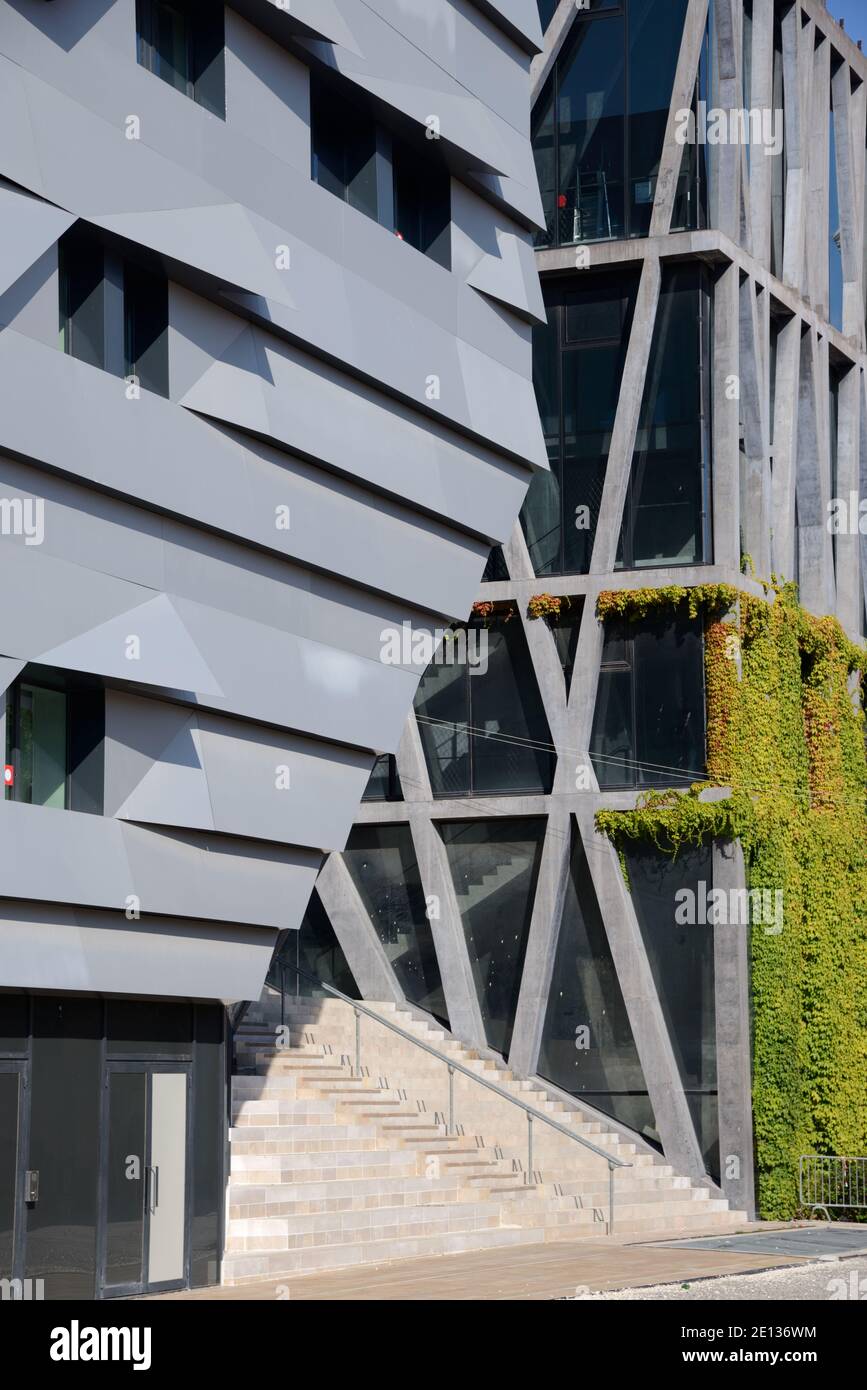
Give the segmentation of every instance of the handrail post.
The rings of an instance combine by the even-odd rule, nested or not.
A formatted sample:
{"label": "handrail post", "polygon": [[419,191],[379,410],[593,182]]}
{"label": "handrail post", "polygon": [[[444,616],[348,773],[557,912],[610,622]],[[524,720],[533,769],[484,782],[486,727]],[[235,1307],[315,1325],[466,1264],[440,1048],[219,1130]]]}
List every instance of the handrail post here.
{"label": "handrail post", "polygon": [[361,1075],[361,1064],[360,1060],[361,1046],[361,1017],[360,1010],[354,1008],[355,1018],[355,1066],[354,1073],[357,1078]]}
{"label": "handrail post", "polygon": [[526,1179],[526,1184],[531,1185],[533,1180],[533,1116],[528,1110],[527,1114],[528,1128],[528,1159]]}
{"label": "handrail post", "polygon": [[448,1134],[451,1135],[455,1133],[454,1120],[454,1066],[448,1065],[449,1087],[448,1116]]}
{"label": "handrail post", "polygon": [[614,1229],[614,1210],[615,1192],[614,1187],[615,1171],[614,1166],[610,1161],[608,1165],[609,1171],[609,1228],[608,1232],[609,1236],[613,1235]]}

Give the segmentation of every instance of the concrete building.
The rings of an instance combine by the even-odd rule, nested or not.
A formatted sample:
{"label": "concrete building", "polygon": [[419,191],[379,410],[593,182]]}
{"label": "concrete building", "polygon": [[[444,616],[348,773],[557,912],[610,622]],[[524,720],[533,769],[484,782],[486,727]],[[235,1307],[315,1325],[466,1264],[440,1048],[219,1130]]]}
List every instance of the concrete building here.
{"label": "concrete building", "polygon": [[[547,1095],[664,1156],[673,1168],[751,1215],[755,1210],[750,1038],[749,933],[698,926],[672,932],[674,894],[685,888],[746,886],[740,846],[722,843],[669,860],[650,851],[630,855],[628,891],[613,847],[593,826],[599,808],[632,808],[643,789],[688,786],[706,773],[702,624],[681,621],[623,631],[597,621],[596,600],[602,590],[724,583],[763,597],[755,576],[796,578],[807,610],[836,616],[851,639],[864,640],[867,573],[866,528],[828,526],[835,498],[856,509],[867,484],[867,399],[865,395],[865,130],[867,59],[818,0],[559,0],[539,0],[545,49],[533,62],[533,140],[547,226],[535,239],[548,321],[535,332],[535,376],[551,471],[535,478],[518,527],[489,560],[472,628],[486,643],[486,668],[434,663],[424,677],[395,758],[381,759],[346,850],[324,865],[302,934],[283,948],[347,993],[427,1010],[467,1045],[499,1056]],[[527,612],[542,592],[557,601],[544,622]]]}
{"label": "concrete building", "polygon": [[279,931],[297,930],[325,855],[344,846],[375,758],[396,748],[436,631],[467,615],[492,545],[507,541],[533,473],[547,466],[531,377],[531,326],[545,319],[531,239],[543,219],[529,136],[529,68],[542,36],[531,0],[307,0],[196,4],[183,0],[2,0],[0,19],[0,554],[6,598],[0,618],[0,679],[7,784],[0,825],[0,1275],[26,1296],[89,1297],[217,1282],[223,1245],[226,1131],[226,1008],[259,996]]}

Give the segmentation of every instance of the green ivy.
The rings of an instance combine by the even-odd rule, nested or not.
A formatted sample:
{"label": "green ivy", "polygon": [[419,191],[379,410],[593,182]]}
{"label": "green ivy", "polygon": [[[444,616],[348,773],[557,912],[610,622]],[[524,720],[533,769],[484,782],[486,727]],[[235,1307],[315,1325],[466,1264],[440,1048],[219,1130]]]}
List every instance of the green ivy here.
{"label": "green ivy", "polygon": [[[627,840],[648,840],[668,854],[712,838],[742,841],[749,889],[783,890],[784,922],[782,933],[750,932],[753,1024],[753,1106],[759,1212],[766,1219],[791,1219],[798,1211],[797,1161],[800,1153],[867,1154],[867,791],[863,703],[853,696],[853,673],[867,671],[866,649],[851,643],[834,617],[817,619],[799,606],[796,587],[771,580],[762,599],[724,585],[608,592],[600,596],[598,616],[637,619],[679,609],[704,616],[708,730],[708,781],[683,792],[650,792],[630,812],[599,811],[595,824],[622,850]],[[728,788],[723,799],[708,799],[708,788]]]}

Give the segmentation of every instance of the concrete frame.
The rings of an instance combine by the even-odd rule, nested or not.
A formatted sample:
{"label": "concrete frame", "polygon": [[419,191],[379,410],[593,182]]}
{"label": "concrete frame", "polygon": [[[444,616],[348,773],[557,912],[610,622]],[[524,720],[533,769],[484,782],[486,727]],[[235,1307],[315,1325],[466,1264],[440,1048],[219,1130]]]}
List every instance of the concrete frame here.
{"label": "concrete frame", "polygon": [[[502,549],[510,578],[481,586],[480,599],[514,602],[521,617],[558,761],[551,795],[433,799],[411,716],[396,758],[407,802],[362,804],[359,823],[411,823],[425,892],[447,892],[437,821],[539,815],[547,825],[508,1064],[521,1075],[535,1073],[562,911],[572,826],[582,837],[667,1158],[684,1173],[701,1177],[704,1168],[629,897],[611,846],[592,827],[596,808],[634,806],[635,793],[599,791],[587,756],[603,641],[594,603],[601,589],[725,582],[764,598],[760,582],[741,571],[741,553],[751,555],[756,575],[800,576],[803,602],[817,614],[834,613],[852,638],[862,638],[867,587],[867,536],[837,536],[835,569],[826,518],[832,493],[827,381],[830,360],[842,371],[837,440],[837,496],[867,495],[867,340],[865,336],[865,120],[867,116],[867,59],[817,0],[753,0],[751,104],[768,106],[774,94],[773,34],[775,11],[782,15],[787,173],[782,276],[770,270],[775,207],[771,158],[718,146],[713,214],[705,230],[669,232],[680,153],[673,136],[675,112],[694,87],[709,0],[689,0],[649,237],[590,245],[590,269],[640,264],[641,278],[589,574],[534,577],[520,524]],[[696,567],[614,571],[614,558],[664,264],[686,258],[709,264],[714,277],[712,450],[713,560]],[[714,945],[721,1187],[735,1208],[754,1212],[749,961],[749,937],[737,928],[716,928]],[[540,591],[585,599],[569,693],[549,631],[525,618],[527,600]],[[742,14],[738,0],[712,0],[717,40],[714,103],[729,108],[742,105]],[[837,177],[844,277],[843,330],[828,322],[827,228],[828,180]],[[573,0],[560,0],[532,66],[533,94],[537,99],[576,18]],[[463,938],[450,906],[448,930],[436,929],[435,942],[450,1008],[457,978],[467,984],[468,964]],[[746,886],[740,845],[714,845],[714,884],[737,889]],[[541,276],[576,272],[573,247],[537,249],[536,260]],[[456,1034],[479,1044],[479,1023],[465,992],[451,1023]],[[837,151],[836,170],[824,155],[832,89]],[[575,767],[590,771],[585,791],[575,791]],[[777,327],[774,381],[770,337],[772,320]],[[728,377],[738,380],[737,396],[722,389]]]}

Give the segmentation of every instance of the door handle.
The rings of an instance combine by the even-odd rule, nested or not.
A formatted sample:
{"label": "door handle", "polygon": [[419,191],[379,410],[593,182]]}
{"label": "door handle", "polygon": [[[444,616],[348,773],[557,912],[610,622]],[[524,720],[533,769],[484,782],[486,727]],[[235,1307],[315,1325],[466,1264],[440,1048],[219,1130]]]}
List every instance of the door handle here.
{"label": "door handle", "polygon": [[39,1194],[39,1170],[27,1170],[25,1174],[25,1202],[34,1205],[38,1202]]}
{"label": "door handle", "polygon": [[159,1165],[151,1167],[152,1179],[152,1186],[151,1191],[152,1197],[151,1214],[154,1214],[159,1204]]}

